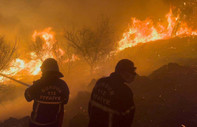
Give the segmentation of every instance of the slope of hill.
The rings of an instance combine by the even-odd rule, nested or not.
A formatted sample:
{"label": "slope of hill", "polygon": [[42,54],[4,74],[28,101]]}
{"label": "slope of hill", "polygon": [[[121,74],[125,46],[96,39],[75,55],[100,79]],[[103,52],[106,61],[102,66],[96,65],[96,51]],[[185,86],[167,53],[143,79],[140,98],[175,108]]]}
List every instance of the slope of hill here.
{"label": "slope of hill", "polygon": [[137,71],[142,75],[147,75],[151,73],[151,72],[165,64],[172,62],[183,64],[189,64],[187,65],[196,64],[197,62],[197,38],[195,35],[194,37],[176,38],[166,40],[162,40],[151,42],[149,42],[144,44],[140,44],[134,47],[128,48],[118,53],[116,57],[113,59],[117,59],[114,61],[118,61],[119,59],[126,58],[133,60],[138,68]]}
{"label": "slope of hill", "polygon": [[137,78],[133,85],[133,89],[135,97],[136,105],[137,108],[136,113],[134,127],[167,127],[165,126],[172,127],[177,127],[183,124],[187,126],[192,127],[197,126],[197,120],[196,116],[197,110],[197,105],[196,101],[197,99],[196,95],[197,91],[197,73],[194,69],[189,66],[181,66],[174,63],[169,63],[171,64],[165,65],[158,69],[148,76],[146,80],[142,77]]}

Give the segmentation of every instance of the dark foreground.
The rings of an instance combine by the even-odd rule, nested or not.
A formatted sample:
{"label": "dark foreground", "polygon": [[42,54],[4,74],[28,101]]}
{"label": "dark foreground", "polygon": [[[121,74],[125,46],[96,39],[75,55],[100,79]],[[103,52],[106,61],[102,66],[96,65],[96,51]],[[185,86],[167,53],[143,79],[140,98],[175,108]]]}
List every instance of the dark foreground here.
{"label": "dark foreground", "polygon": [[[185,125],[187,127],[197,127],[197,102],[196,104],[197,96],[196,97],[197,89],[197,72],[195,66],[181,66],[175,63],[171,63],[163,66],[155,71],[149,76],[145,77],[138,76],[133,84],[132,89],[133,90],[136,107],[136,112],[133,127],[181,127],[181,125]],[[65,108],[64,127],[87,127],[88,121],[88,117],[87,108],[91,90],[94,86],[94,82],[88,86],[87,91],[83,91],[79,92],[75,99],[71,100]],[[28,116],[20,119],[11,118],[7,120],[2,123],[0,123],[0,127],[28,127]]]}

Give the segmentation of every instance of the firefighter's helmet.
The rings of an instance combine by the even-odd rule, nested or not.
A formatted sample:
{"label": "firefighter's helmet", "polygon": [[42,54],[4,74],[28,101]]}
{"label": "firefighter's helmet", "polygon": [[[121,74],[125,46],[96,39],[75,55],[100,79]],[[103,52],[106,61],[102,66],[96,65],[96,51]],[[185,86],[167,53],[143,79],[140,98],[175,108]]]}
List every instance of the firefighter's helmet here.
{"label": "firefighter's helmet", "polygon": [[115,71],[116,72],[123,72],[124,71],[133,73],[134,71],[135,73],[136,67],[135,68],[134,64],[131,60],[127,59],[123,59],[119,61],[116,66]]}
{"label": "firefighter's helmet", "polygon": [[56,73],[58,77],[63,77],[63,75],[59,70],[59,68],[56,60],[52,58],[49,58],[45,60],[44,61],[41,67],[42,74],[43,73],[52,72]]}

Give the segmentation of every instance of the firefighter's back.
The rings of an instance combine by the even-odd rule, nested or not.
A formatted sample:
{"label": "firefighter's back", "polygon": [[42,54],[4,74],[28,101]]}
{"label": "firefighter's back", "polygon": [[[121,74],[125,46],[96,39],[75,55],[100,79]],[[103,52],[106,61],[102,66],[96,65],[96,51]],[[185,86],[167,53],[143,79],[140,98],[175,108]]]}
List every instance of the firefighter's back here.
{"label": "firefighter's back", "polygon": [[64,104],[67,104],[69,97],[69,90],[67,85],[64,81],[60,79],[63,75],[59,70],[59,68],[56,60],[51,58],[47,58],[43,63],[41,67],[42,73],[42,77],[38,80],[33,83],[33,85],[26,89],[25,93],[25,97],[27,101],[34,101],[33,108],[31,115],[30,123],[30,127],[61,127],[63,118],[64,110]]}
{"label": "firefighter's back", "polygon": [[114,72],[108,77],[102,78],[98,80],[92,92],[92,93],[89,104],[89,110],[88,108],[90,118],[89,123],[89,127],[131,127],[134,115],[135,109],[135,107],[133,99],[133,94],[131,90],[128,85],[130,83],[133,81],[136,75],[135,68],[133,62],[127,59],[122,59],[124,60],[119,61]]}
{"label": "firefighter's back", "polygon": [[89,127],[109,127],[111,124],[111,127],[122,127],[122,124],[124,124],[124,116],[120,113],[124,112],[130,107],[134,106],[133,99],[133,95],[130,89],[126,86],[121,78],[115,74],[112,73],[110,77],[103,78],[98,81],[94,89],[93,90],[90,103],[90,118]]}
{"label": "firefighter's back", "polygon": [[66,93],[68,93],[68,90],[66,86],[66,83],[60,79],[57,79],[53,78],[49,80],[41,79],[35,82],[34,85],[37,86],[37,93],[35,96],[33,108],[33,111],[31,115],[31,119],[33,123],[49,125],[54,123],[57,122],[59,116],[63,111],[63,103],[66,98]]}

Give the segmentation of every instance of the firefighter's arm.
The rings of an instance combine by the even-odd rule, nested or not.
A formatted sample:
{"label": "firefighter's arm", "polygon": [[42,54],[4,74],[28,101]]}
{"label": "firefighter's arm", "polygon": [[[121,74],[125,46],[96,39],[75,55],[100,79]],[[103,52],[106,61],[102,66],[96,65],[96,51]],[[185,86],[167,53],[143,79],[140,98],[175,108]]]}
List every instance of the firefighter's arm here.
{"label": "firefighter's arm", "polygon": [[34,85],[35,81],[32,86],[28,87],[25,91],[25,97],[28,102],[33,101],[31,100],[35,99],[37,86],[35,83]]}
{"label": "firefighter's arm", "polygon": [[67,104],[69,99],[69,93],[70,95],[69,89],[66,83],[65,84],[64,93],[64,97],[63,104]]}
{"label": "firefighter's arm", "polygon": [[90,101],[88,106],[88,110],[89,118],[91,113],[91,109],[92,107]]}
{"label": "firefighter's arm", "polygon": [[135,110],[135,108],[131,107],[130,111],[123,116],[124,118],[123,119],[123,123],[124,127],[131,127],[131,126],[133,122]]}
{"label": "firefighter's arm", "polygon": [[88,111],[89,117],[91,117],[92,107],[91,101],[93,100],[93,95],[96,89],[96,87],[100,82],[101,79],[97,81],[92,91],[91,95],[88,106]]}
{"label": "firefighter's arm", "polygon": [[130,92],[126,92],[125,97],[126,99],[125,104],[124,102],[126,108],[125,109],[124,113],[122,114],[123,116],[123,123],[124,127],[131,127],[131,126],[133,122],[135,110],[135,106],[133,98],[133,96],[132,92],[128,91]]}

